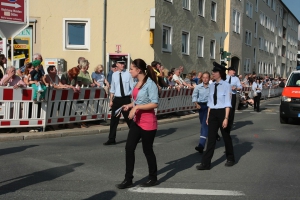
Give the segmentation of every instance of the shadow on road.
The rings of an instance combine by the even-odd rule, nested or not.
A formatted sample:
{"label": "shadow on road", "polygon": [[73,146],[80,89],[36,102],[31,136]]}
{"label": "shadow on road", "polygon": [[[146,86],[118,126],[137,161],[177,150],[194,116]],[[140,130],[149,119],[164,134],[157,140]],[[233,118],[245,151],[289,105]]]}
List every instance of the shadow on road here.
{"label": "shadow on road", "polygon": [[4,149],[0,149],[0,156],[7,155],[7,154],[11,154],[21,152],[26,150],[26,149],[38,146],[40,145],[29,145],[27,146],[13,147]]}
{"label": "shadow on road", "polygon": [[102,192],[86,199],[83,200],[110,200],[114,198],[115,197],[117,193],[114,191],[106,191]]}
{"label": "shadow on road", "polygon": [[46,170],[39,171],[34,173],[8,180],[0,182],[0,184],[7,182],[13,181],[13,182],[0,186],[0,195],[6,194],[8,193],[17,191],[23,188],[43,182],[48,181],[50,181],[70,173],[75,171],[75,168],[83,165],[83,163],[77,163],[73,164],[64,166],[51,168]]}
{"label": "shadow on road", "polygon": [[[252,144],[254,143],[250,142],[243,142],[243,143],[235,145],[234,147],[235,163],[238,163],[241,158],[242,157],[249,152],[250,152],[253,147]],[[224,151],[224,155],[220,157],[220,158],[215,161],[211,163],[211,167],[217,166],[218,165],[222,163],[225,163],[226,159],[225,151]],[[225,150],[225,148],[223,149]]]}
{"label": "shadow on road", "polygon": [[177,128],[170,128],[166,130],[158,130],[156,134],[156,137],[161,138],[165,137],[172,134],[176,132]]}
{"label": "shadow on road", "polygon": [[235,122],[232,128],[232,132],[234,130],[236,130],[248,125],[253,125],[253,121],[237,121],[239,122]]}
{"label": "shadow on road", "polygon": [[163,177],[159,179],[159,182],[163,182],[174,176],[178,173],[185,170],[190,168],[194,166],[196,163],[200,163],[201,160],[198,152],[196,153],[194,153],[182,158],[175,160],[171,161],[167,163],[168,165],[158,171],[158,175],[161,174],[166,173]]}

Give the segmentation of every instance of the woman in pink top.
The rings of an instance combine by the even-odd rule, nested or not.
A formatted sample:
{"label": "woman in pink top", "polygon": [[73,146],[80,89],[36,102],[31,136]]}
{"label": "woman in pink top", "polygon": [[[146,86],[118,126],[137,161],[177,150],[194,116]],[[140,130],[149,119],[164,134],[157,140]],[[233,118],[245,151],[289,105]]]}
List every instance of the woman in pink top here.
{"label": "woman in pink top", "polygon": [[158,93],[157,80],[156,75],[151,66],[147,66],[144,60],[140,59],[135,59],[131,64],[130,68],[130,72],[132,77],[138,80],[135,84],[135,86],[132,92],[132,96],[134,101],[130,104],[124,105],[123,108],[124,111],[130,110],[129,119],[133,119],[128,136],[126,144],[126,169],[125,180],[121,183],[115,186],[120,189],[124,189],[133,186],[132,178],[133,180],[133,175],[135,159],[135,150],[138,143],[141,138],[142,138],[143,151],[146,157],[148,165],[149,173],[149,180],[139,186],[144,187],[150,187],[156,185],[157,181],[157,168],[156,157],[153,150],[153,144],[154,140],[157,130],[157,121],[156,116],[154,110],[158,105]]}

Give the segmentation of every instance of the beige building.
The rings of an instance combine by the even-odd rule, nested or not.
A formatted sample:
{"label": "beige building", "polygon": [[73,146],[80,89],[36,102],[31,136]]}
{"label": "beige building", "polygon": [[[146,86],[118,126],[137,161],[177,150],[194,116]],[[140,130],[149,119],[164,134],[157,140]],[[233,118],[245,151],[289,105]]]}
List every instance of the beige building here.
{"label": "beige building", "polygon": [[225,49],[232,53],[232,58],[229,64],[237,68],[239,74],[254,73],[263,75],[287,77],[291,71],[296,69],[297,64],[298,28],[299,22],[295,16],[288,9],[281,0],[247,0],[243,1],[233,0],[228,0],[226,6],[226,18],[231,20],[226,20],[225,31],[229,32],[229,37],[226,38],[226,47]]}
{"label": "beige building", "polygon": [[[31,39],[30,50],[31,54],[38,52],[42,54],[44,59],[51,58],[61,58],[65,60],[68,69],[77,65],[77,58],[81,56],[86,58],[91,62],[90,71],[92,71],[94,66],[100,63],[110,66],[114,59],[124,55],[128,60],[128,65],[132,59],[138,58],[142,58],[149,64],[154,60],[160,61],[165,67],[170,68],[182,66],[186,67],[184,73],[187,73],[194,69],[198,71],[210,70],[214,61],[220,62],[219,47],[219,42],[214,38],[214,33],[224,31],[224,1],[216,0],[201,0],[197,1],[193,0],[149,0],[145,1],[135,0],[128,1],[112,0],[107,0],[107,17],[106,52],[102,51],[103,39],[103,23],[104,19],[103,15],[104,1],[86,0],[79,1],[69,0],[60,1],[56,0],[49,1],[41,0],[30,0],[30,25]],[[104,53],[106,54],[106,62],[101,58]],[[21,41],[14,41],[17,43]]]}

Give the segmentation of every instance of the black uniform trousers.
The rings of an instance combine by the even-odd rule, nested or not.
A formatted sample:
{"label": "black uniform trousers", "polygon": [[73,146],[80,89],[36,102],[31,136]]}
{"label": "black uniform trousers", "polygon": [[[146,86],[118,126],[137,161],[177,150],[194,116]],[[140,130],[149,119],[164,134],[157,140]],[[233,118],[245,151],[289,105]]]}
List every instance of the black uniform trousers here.
{"label": "black uniform trousers", "polygon": [[236,94],[232,94],[231,104],[232,108],[231,106],[229,116],[228,123],[228,127],[229,131],[230,131],[233,125],[235,113],[236,105]]}
{"label": "black uniform trousers", "polygon": [[257,96],[254,97],[254,110],[257,109],[255,110],[260,111],[260,103],[261,93],[257,93]]}
{"label": "black uniform trousers", "polygon": [[[120,108],[120,107],[124,105],[129,104],[131,103],[131,99],[130,96],[125,96],[127,97],[114,97],[113,102],[111,117],[110,127],[109,140],[110,141],[115,141],[117,129],[117,127],[119,123],[120,115],[117,118],[115,115],[115,111]],[[133,120],[129,120],[128,115],[129,115],[129,111],[125,111],[121,110],[122,114],[129,128],[132,121]]]}
{"label": "black uniform trousers", "polygon": [[228,161],[235,161],[232,140],[230,134],[230,130],[226,128],[224,129],[223,130],[222,126],[225,116],[225,108],[223,109],[210,109],[209,117],[208,122],[208,132],[207,147],[202,157],[202,165],[206,166],[210,166],[212,157],[213,157],[214,152],[216,143],[216,139],[218,134],[218,130],[220,129],[225,145],[226,157]]}

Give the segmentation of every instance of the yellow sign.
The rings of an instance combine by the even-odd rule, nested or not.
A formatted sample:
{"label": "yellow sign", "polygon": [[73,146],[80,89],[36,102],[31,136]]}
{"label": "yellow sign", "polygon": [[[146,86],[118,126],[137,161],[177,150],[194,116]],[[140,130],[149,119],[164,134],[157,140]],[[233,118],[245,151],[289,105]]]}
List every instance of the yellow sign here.
{"label": "yellow sign", "polygon": [[19,55],[14,56],[14,60],[23,59],[27,58],[25,56],[25,54],[21,54]]}

